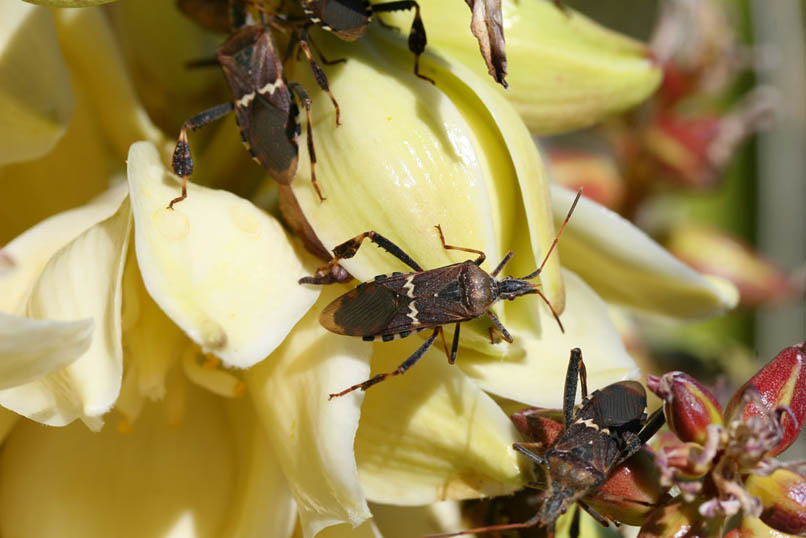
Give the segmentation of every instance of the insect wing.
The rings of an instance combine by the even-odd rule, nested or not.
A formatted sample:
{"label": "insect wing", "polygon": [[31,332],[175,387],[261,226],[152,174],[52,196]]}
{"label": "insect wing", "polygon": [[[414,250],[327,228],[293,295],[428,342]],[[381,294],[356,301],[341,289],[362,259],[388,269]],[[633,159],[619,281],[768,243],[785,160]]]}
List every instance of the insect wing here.
{"label": "insect wing", "polygon": [[401,308],[401,305],[409,302],[407,298],[375,282],[363,284],[341,296],[328,305],[322,312],[320,316],[320,323],[327,329],[335,333],[353,336],[373,336],[387,332],[389,324]]}
{"label": "insect wing", "polygon": [[296,173],[298,154],[297,137],[299,133],[298,110],[283,79],[282,66],[270,33],[259,26],[246,26],[230,38],[219,48],[218,57],[234,97],[236,116],[243,141],[250,153],[279,183],[290,184]]}
{"label": "insect wing", "polygon": [[350,41],[357,39],[366,33],[372,13],[371,4],[366,0],[302,0],[303,8],[311,21],[318,24],[325,29],[333,32],[343,40]]}
{"label": "insect wing", "polygon": [[641,429],[645,417],[644,413],[646,408],[646,391],[640,383],[633,381],[622,381],[608,386],[595,392],[595,397],[591,398],[591,405],[594,420],[602,427],[614,430],[623,430],[637,432]]}

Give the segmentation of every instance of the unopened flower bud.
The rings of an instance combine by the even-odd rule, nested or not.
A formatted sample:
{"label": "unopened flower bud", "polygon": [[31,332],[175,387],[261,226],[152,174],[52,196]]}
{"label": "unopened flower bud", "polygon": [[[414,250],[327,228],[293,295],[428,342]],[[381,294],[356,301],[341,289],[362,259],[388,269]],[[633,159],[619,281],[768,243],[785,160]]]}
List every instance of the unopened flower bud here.
{"label": "unopened flower bud", "polygon": [[798,286],[794,285],[789,276],[760,255],[747,244],[736,237],[718,229],[696,225],[688,225],[672,228],[664,245],[677,257],[701,273],[713,275],[727,279],[736,286],[740,293],[740,304],[748,307],[783,299],[798,292]]}
{"label": "unopened flower bud", "polygon": [[780,531],[798,535],[806,534],[806,477],[788,469],[779,469],[768,476],[751,475],[746,484],[747,491],[761,500],[763,509],[760,519],[768,525]]}
{"label": "unopened flower bud", "polygon": [[[774,456],[788,448],[797,437],[806,418],[806,341],[784,349],[736,392],[728,403],[725,415],[729,421],[740,418],[745,421],[754,416],[769,420],[779,417],[783,431],[782,439],[775,449],[768,453]],[[759,392],[759,397],[743,404],[742,394],[752,385]],[[781,413],[773,413],[777,408],[781,408]],[[762,403],[768,407],[762,410]]]}
{"label": "unopened flower bud", "polygon": [[665,401],[664,410],[669,427],[683,442],[693,442],[704,444],[707,437],[706,427],[710,424],[722,424],[722,415],[721,408],[715,396],[705,387],[689,375],[678,371],[665,374],[659,378],[655,376],[648,376],[648,387]]}
{"label": "unopened flower bud", "polygon": [[617,467],[610,475],[604,483],[589,496],[584,501],[600,513],[605,514],[624,524],[633,525],[641,525],[652,510],[659,504],[667,489],[661,486],[659,472],[655,464],[655,456],[651,450],[645,447]]}
{"label": "unopened flower bud", "polygon": [[546,449],[553,445],[556,440],[563,433],[562,413],[556,410],[547,409],[534,407],[530,407],[512,414],[510,418],[517,429],[524,438],[526,442],[535,443],[541,443]]}
{"label": "unopened flower bud", "polygon": [[693,502],[687,503],[678,498],[672,502],[652,512],[639,531],[638,538],[666,538],[680,536],[720,536],[725,519],[721,517],[705,518],[699,513],[698,508],[701,503],[702,499],[697,499]]}

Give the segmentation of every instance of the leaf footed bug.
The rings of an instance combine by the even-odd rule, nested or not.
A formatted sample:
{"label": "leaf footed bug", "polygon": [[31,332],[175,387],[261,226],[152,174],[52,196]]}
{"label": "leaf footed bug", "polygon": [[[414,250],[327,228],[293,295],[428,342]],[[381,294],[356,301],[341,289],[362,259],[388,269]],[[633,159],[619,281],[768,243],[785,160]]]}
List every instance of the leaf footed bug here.
{"label": "leaf footed bug", "polygon": [[[336,299],[323,310],[319,322],[328,330],[338,334],[361,337],[366,341],[380,340],[387,341],[404,337],[428,329],[434,329],[429,338],[394,371],[380,374],[337,393],[330,394],[330,398],[341,396],[358,389],[365,390],[389,377],[403,374],[417,362],[441,334],[450,365],[455,362],[459,342],[460,324],[480,317],[486,314],[494,324],[490,329],[491,341],[496,333],[509,343],[514,340],[490,308],[501,299],[511,300],[529,294],[538,294],[548,306],[562,330],[562,324],[557,313],[535,283],[530,281],[540,274],[573,212],[581,194],[580,190],[540,266],[533,272],[521,278],[506,277],[500,280],[495,278],[514,255],[510,250],[490,274],[480,267],[487,257],[482,251],[446,244],[441,228],[437,226],[443,249],[458,250],[478,254],[478,258],[426,271],[398,246],[374,231],[365,232],[333,248],[334,258],[326,265],[318,269],[315,275],[299,279],[300,284],[328,284],[336,281],[333,269],[341,259],[353,258],[364,240],[368,239],[394,256],[411,268],[413,272],[376,276],[373,282],[365,282]],[[444,338],[443,327],[447,324],[456,324],[450,352]]]}
{"label": "leaf footed bug", "polygon": [[[183,124],[172,158],[173,170],[182,180],[181,195],[170,202],[169,209],[187,197],[186,180],[193,171],[193,160],[187,138],[187,130],[194,131],[234,111],[243,142],[253,159],[265,168],[278,183],[289,184],[295,177],[298,161],[299,110],[296,99],[302,103],[306,111],[307,148],[311,165],[311,180],[320,200],[324,200],[316,179],[315,168],[316,161],[311,122],[311,101],[305,89],[298,83],[287,81],[283,74],[283,62],[276,48],[269,26],[278,26],[273,18],[266,22],[242,25],[217,49],[217,58],[232,93],[233,101],[210,108],[191,118]],[[339,107],[329,88],[326,77],[312,57],[306,43],[302,38],[300,46],[307,56],[317,82],[329,95],[336,110],[336,123],[339,124]],[[292,38],[286,58],[296,42]]]}
{"label": "leaf footed bug", "polygon": [[414,0],[401,0],[376,4],[372,4],[367,0],[300,0],[304,11],[310,21],[331,32],[344,41],[354,41],[366,33],[373,14],[378,13],[413,9],[415,13],[408,39],[409,50],[415,55],[414,72],[416,76],[434,84],[435,81],[419,72],[419,57],[424,52],[427,42],[426,33],[420,14],[419,4]]}
{"label": "leaf footed bug", "polygon": [[[584,498],[603,484],[617,466],[638,452],[642,447],[664,424],[665,418],[661,407],[648,418],[646,412],[646,390],[637,381],[623,381],[611,384],[588,395],[586,373],[581,350],[575,347],[571,353],[565,381],[563,404],[564,431],[547,450],[541,443],[514,443],[513,448],[533,461],[537,470],[542,472],[545,477],[544,483],[529,484],[542,490],[542,501],[536,514],[525,522],[493,525],[452,533],[434,535],[428,538],[444,538],[469,534],[520,529],[537,526],[547,527],[551,536],[556,519],[567,511],[568,506],[575,502],[601,524],[607,526],[609,521],[585,503]],[[578,379],[581,384],[582,402],[576,410],[574,405]]]}

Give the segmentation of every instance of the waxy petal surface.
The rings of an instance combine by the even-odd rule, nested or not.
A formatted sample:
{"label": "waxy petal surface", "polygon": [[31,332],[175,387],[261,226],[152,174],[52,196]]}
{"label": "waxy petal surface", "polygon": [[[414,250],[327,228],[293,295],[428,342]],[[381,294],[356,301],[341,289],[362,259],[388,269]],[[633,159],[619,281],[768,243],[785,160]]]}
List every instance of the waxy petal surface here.
{"label": "waxy petal surface", "polygon": [[[532,131],[542,134],[558,133],[592,125],[607,116],[629,108],[641,102],[653,92],[661,80],[661,70],[651,61],[646,45],[601,26],[579,13],[569,9],[559,10],[550,2],[522,2],[515,0],[502,0],[509,89],[495,89],[514,105]],[[479,54],[479,46],[470,31],[471,13],[450,0],[435,0],[422,6],[422,14],[428,37],[427,49],[458,60],[480,75],[492,86],[494,82],[487,74],[486,66]],[[385,19],[402,29],[410,26],[410,13],[398,12]]]}
{"label": "waxy petal surface", "polygon": [[71,118],[75,106],[69,75],[60,51],[52,15],[49,10],[23,2],[8,2],[3,5],[0,20],[0,80],[4,81],[0,87],[0,116],[3,120],[0,124],[0,166],[10,163],[29,160],[47,153],[63,135]]}
{"label": "waxy petal surface", "polygon": [[0,391],[0,404],[18,413],[45,424],[63,426],[80,417],[93,429],[100,428],[102,421],[100,417],[112,407],[119,393],[122,371],[121,326],[121,282],[131,227],[131,208],[127,198],[114,215],[88,229],[55,254],[47,264],[33,288],[25,308],[25,316],[35,319],[74,321],[89,318],[94,320],[95,330],[90,347],[84,355],[67,367],[32,383]]}
{"label": "waxy petal surface", "polygon": [[511,346],[504,359],[487,357],[468,349],[461,349],[456,362],[464,372],[488,392],[534,406],[550,408],[562,408],[562,397],[566,372],[571,349],[575,347],[581,348],[587,371],[589,392],[622,379],[636,379],[640,372],[625,348],[619,334],[609,317],[606,305],[584,281],[570,271],[564,271],[567,307],[561,318],[566,331],[563,335],[548,309],[542,306],[539,321],[543,332],[538,339],[530,328],[528,301],[540,301],[539,297],[529,297],[507,304],[511,322],[509,329],[514,339],[512,345],[502,341],[498,346]]}
{"label": "waxy petal surface", "polygon": [[135,242],[138,264],[147,290],[168,316],[207,352],[212,352],[230,366],[248,367],[263,359],[279,345],[297,321],[307,312],[319,293],[319,289],[297,285],[297,279],[306,273],[299,255],[292,246],[286,233],[278,222],[247,201],[227,192],[189,185],[188,198],[169,211],[167,204],[180,191],[162,164],[155,148],[146,142],[132,145],[129,157],[129,180],[135,223]]}
{"label": "waxy petal surface", "polygon": [[[497,404],[455,366],[449,365],[438,341],[405,375],[388,379],[367,391],[356,441],[356,458],[362,483],[368,499],[375,502],[400,505],[421,505],[441,501],[507,494],[517,489],[527,480],[519,466],[519,460],[511,445],[521,439],[506,415]],[[373,345],[372,375],[393,370],[422,344],[422,339],[416,337]],[[346,386],[364,380],[355,376]],[[465,349],[461,352],[458,361],[463,360]]]}
{"label": "waxy petal surface", "polygon": [[[564,266],[574,271],[596,290],[605,300],[641,311],[683,319],[698,319],[718,314],[735,306],[738,301],[738,292],[731,284],[715,277],[704,277],[678,260],[635,226],[615,213],[583,197],[580,201],[564,232],[559,246]],[[551,194],[555,219],[560,219],[570,205],[575,194],[561,187],[551,186]]]}
{"label": "waxy petal surface", "polygon": [[[0,527],[3,536],[79,538],[204,537],[221,536],[220,531],[232,515],[235,481],[239,466],[226,412],[219,399],[203,391],[189,387],[186,413],[180,422],[169,426],[165,420],[165,405],[149,405],[128,435],[108,427],[95,434],[77,423],[57,430],[27,421],[20,422],[5,444],[0,463]],[[268,506],[276,499],[267,499]]]}
{"label": "waxy petal surface", "polygon": [[282,344],[270,357],[245,372],[249,390],[269,438],[297,502],[304,538],[312,538],[328,527],[345,523],[356,526],[371,517],[358,477],[353,446],[363,395],[359,392],[328,402],[328,394],[368,376],[371,347],[359,339],[329,333],[319,325],[319,312],[345,288],[333,285],[324,289],[318,302],[298,324]]}
{"label": "waxy petal surface", "polygon": [[0,266],[0,312],[21,313],[33,285],[54,253],[87,229],[114,214],[118,209],[127,192],[126,185],[120,185],[109,190],[86,205],[52,216],[29,229],[6,245],[0,251],[10,262],[6,265]]}
{"label": "waxy petal surface", "polygon": [[94,324],[92,319],[88,319],[70,322],[64,322],[32,319],[10,315],[0,312],[0,390],[30,382],[69,365],[86,352],[90,346]]}

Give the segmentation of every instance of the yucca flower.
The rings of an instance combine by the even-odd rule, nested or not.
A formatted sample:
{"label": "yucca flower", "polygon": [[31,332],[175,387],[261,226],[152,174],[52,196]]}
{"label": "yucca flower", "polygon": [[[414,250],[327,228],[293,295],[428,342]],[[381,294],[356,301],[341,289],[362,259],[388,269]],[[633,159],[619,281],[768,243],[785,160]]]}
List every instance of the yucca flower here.
{"label": "yucca flower", "polygon": [[[533,405],[556,406],[560,400],[565,359],[571,346],[585,349],[591,387],[639,374],[609,317],[607,303],[688,320],[711,315],[735,304],[734,288],[686,268],[627,222],[592,202],[581,202],[540,279],[545,294],[562,314],[565,335],[539,300],[523,299],[497,309],[516,343],[491,345],[483,322],[468,324],[455,367],[434,349],[406,375],[364,392],[328,402],[327,394],[397,365],[416,345],[415,339],[373,344],[328,333],[317,323],[320,310],[347,286],[316,288],[296,284],[320,264],[267,208],[278,196],[275,184],[247,159],[230,120],[197,149],[197,169],[186,200],[167,210],[178,184],[165,167],[178,126],[219,90],[217,74],[184,71],[181,62],[209,55],[217,40],[163,6],[121,3],[109,8],[59,11],[13,2],[2,7],[10,28],[0,51],[0,67],[16,73],[1,90],[0,113],[15,110],[16,123],[0,126],[0,146],[20,148],[4,155],[2,199],[10,230],[0,253],[0,355],[5,359],[0,394],[4,448],[0,464],[0,532],[5,536],[290,536],[298,520],[300,535],[393,535],[407,512],[381,506],[378,530],[368,503],[421,506],[419,516],[435,510],[431,503],[511,492],[526,482],[525,466],[509,447],[518,437],[494,395]],[[313,122],[324,203],[315,198],[304,157],[293,186],[278,195],[287,220],[319,254],[362,231],[376,228],[430,269],[461,259],[443,251],[433,226],[440,223],[450,243],[484,250],[494,264],[511,248],[517,253],[506,273],[528,273],[541,262],[574,193],[548,186],[548,174],[524,122],[493,84],[439,49],[422,57],[422,70],[438,82],[435,88],[414,77],[403,39],[374,26],[369,35],[352,44],[322,34],[316,39],[328,55],[349,60],[327,71],[342,110],[343,125],[336,128],[328,102],[309,80],[306,64],[288,65],[288,75],[305,84],[315,102]],[[394,262],[369,245],[344,267],[362,281],[395,269]],[[46,60],[55,66],[47,98],[20,90]],[[34,63],[28,36],[47,36]],[[579,112],[591,123],[612,106]],[[155,36],[142,30],[160,26],[176,30]],[[228,187],[243,196],[209,187]]]}

